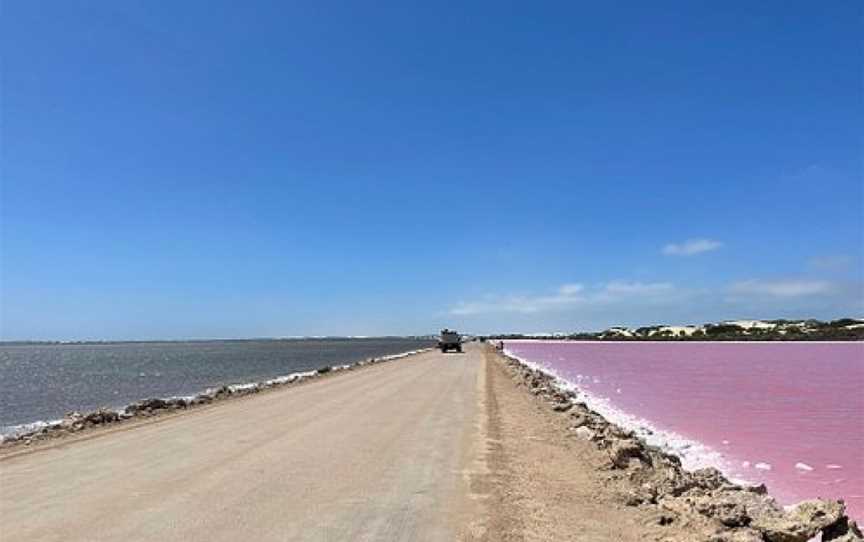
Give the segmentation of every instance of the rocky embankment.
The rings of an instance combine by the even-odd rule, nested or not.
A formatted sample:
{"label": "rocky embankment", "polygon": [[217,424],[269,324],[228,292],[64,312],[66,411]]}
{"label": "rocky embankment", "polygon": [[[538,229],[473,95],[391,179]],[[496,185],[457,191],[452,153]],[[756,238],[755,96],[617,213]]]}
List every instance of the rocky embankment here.
{"label": "rocky embankment", "polygon": [[679,458],[645,442],[633,433],[611,423],[579,401],[575,393],[560,386],[552,376],[531,368],[514,358],[501,356],[515,382],[549,403],[551,409],[568,418],[568,427],[576,437],[590,442],[607,455],[609,475],[625,482],[626,491],[620,497],[629,506],[656,507],[661,521],[671,523],[696,514],[706,519],[714,526],[714,534],[706,539],[715,542],[805,542],[812,540],[847,542],[864,540],[858,526],[846,516],[843,501],[806,500],[787,512],[768,494],[765,486],[748,487],[732,483],[716,469],[708,468],[691,472],[684,469]]}
{"label": "rocky embankment", "polygon": [[89,412],[69,412],[59,421],[42,423],[36,428],[8,435],[0,436],[0,449],[32,445],[39,442],[65,437],[87,430],[189,409],[228,399],[246,396],[268,390],[293,385],[339,372],[352,370],[371,365],[402,358],[430,350],[425,349],[393,355],[367,359],[348,365],[327,366],[315,370],[295,373],[260,382],[226,385],[210,389],[190,397],[150,398],[132,403],[121,409],[100,408]]}

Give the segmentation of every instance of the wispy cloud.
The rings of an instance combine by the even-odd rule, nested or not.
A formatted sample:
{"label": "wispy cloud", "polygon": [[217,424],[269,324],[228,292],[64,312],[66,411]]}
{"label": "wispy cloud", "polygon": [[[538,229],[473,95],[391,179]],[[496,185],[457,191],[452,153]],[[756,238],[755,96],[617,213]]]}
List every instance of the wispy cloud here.
{"label": "wispy cloud", "polygon": [[671,283],[665,282],[646,283],[640,282],[613,281],[605,285],[604,289],[606,293],[612,294],[633,295],[641,296],[646,295],[652,295],[662,293],[666,293],[671,291],[675,288]]}
{"label": "wispy cloud", "polygon": [[586,307],[625,301],[643,300],[672,293],[675,289],[671,283],[665,282],[648,283],[621,281],[613,281],[591,288],[587,288],[581,284],[574,283],[561,285],[554,293],[546,295],[526,295],[488,296],[480,300],[459,303],[448,312],[453,315],[472,315],[486,313],[522,313],[526,314],[557,310],[574,307]]}
{"label": "wispy cloud", "polygon": [[729,288],[730,293],[737,295],[763,296],[779,298],[793,298],[827,294],[832,292],[832,283],[822,280],[780,280],[770,281],[754,279],[733,283]]}
{"label": "wispy cloud", "polygon": [[679,243],[669,243],[662,248],[662,253],[666,255],[683,256],[691,256],[716,250],[722,247],[723,243],[719,241],[708,239],[692,239]]}
{"label": "wispy cloud", "polygon": [[852,257],[848,255],[834,255],[830,256],[820,256],[811,258],[808,262],[808,265],[812,268],[821,271],[827,271],[836,272],[845,271],[851,268],[853,263]]}
{"label": "wispy cloud", "polygon": [[584,290],[584,286],[581,284],[572,283],[574,284],[568,284],[562,285],[559,289],[559,294],[565,296],[571,296],[579,293]]}

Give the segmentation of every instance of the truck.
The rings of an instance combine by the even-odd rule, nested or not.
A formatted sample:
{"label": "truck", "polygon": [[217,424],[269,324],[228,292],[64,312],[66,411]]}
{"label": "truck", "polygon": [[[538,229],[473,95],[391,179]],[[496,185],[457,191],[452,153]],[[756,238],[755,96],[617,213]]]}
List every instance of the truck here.
{"label": "truck", "polygon": [[462,353],[462,342],[461,337],[457,331],[446,329],[446,328],[441,331],[438,342],[438,347],[443,354],[451,350]]}

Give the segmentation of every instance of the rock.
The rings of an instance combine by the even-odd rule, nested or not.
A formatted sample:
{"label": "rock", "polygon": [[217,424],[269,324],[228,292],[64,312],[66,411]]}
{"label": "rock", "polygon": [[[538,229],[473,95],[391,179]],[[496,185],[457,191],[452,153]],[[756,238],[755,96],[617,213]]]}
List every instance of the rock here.
{"label": "rock", "polygon": [[566,412],[570,410],[573,406],[572,404],[568,402],[569,403],[556,403],[553,408],[554,411],[559,412]]}
{"label": "rock", "polygon": [[743,490],[750,492],[760,495],[767,495],[768,491],[767,492],[767,487],[764,483],[752,486],[744,486]]}
{"label": "rock", "polygon": [[631,490],[624,495],[624,501],[625,505],[630,506],[637,506],[645,502],[636,490]]}
{"label": "rock", "polygon": [[614,439],[630,439],[634,438],[634,433],[631,431],[625,430],[615,425],[610,424],[606,424],[605,431],[607,438]]}
{"label": "rock", "polygon": [[837,524],[841,519],[845,518],[844,513],[845,508],[842,502],[836,501],[811,500],[802,502],[792,510],[785,514],[777,516],[767,516],[754,519],[752,526],[763,533],[764,538],[769,542],[806,542],[827,527]]}
{"label": "rock", "polygon": [[571,413],[571,427],[575,428],[586,425],[589,421],[586,415],[581,413]]}
{"label": "rock", "polygon": [[226,396],[231,395],[231,389],[227,386],[221,386],[210,393],[211,397],[214,399],[220,398]]}
{"label": "rock", "polygon": [[584,426],[580,426],[575,429],[576,436],[582,440],[591,440],[597,435],[594,431],[589,428]]}
{"label": "rock", "polygon": [[557,391],[552,394],[552,398],[554,402],[559,403],[570,403],[570,397],[569,392],[565,391]]}
{"label": "rock", "polygon": [[631,457],[628,461],[627,469],[632,471],[633,470],[637,470],[647,466],[645,462],[640,458],[636,457]]}
{"label": "rock", "polygon": [[66,414],[61,422],[61,426],[70,425],[76,422],[83,420],[84,416],[80,413],[76,411],[74,411]]}
{"label": "rock", "polygon": [[642,459],[642,449],[638,442],[631,440],[616,440],[611,446],[608,452],[611,462],[615,467],[625,469],[629,466],[629,462],[631,458]]}
{"label": "rock", "polygon": [[192,399],[189,403],[190,406],[210,403],[213,400],[211,396],[207,394],[199,394]]}
{"label": "rock", "polygon": [[640,487],[638,488],[632,489],[626,492],[624,496],[624,503],[628,506],[636,506],[648,503],[654,503],[656,495],[651,492],[650,488],[644,487]]}
{"label": "rock", "polygon": [[127,406],[126,411],[130,413],[137,414],[142,413],[147,411],[158,410],[166,408],[168,404],[165,400],[157,398],[153,398],[140,401]]}
{"label": "rock", "polygon": [[718,489],[728,484],[725,478],[719,470],[715,468],[704,468],[692,472],[693,483],[698,487],[706,489]]}
{"label": "rock", "polygon": [[762,535],[757,531],[747,528],[737,528],[737,529],[719,533],[711,537],[709,542],[764,542]]}
{"label": "rock", "polygon": [[650,461],[655,465],[653,478],[650,483],[655,486],[659,495],[679,496],[694,490],[701,492],[711,491],[722,486],[727,482],[717,470],[712,468],[698,470],[691,473],[681,469],[679,464],[669,462],[664,465],[655,459]]}
{"label": "rock", "polygon": [[652,465],[671,467],[681,467],[681,459],[676,455],[664,452],[654,447],[646,447],[645,454]]}
{"label": "rock", "polygon": [[864,536],[861,531],[856,522],[843,518],[838,522],[831,526],[823,530],[823,542],[857,542],[864,541]]}
{"label": "rock", "polygon": [[84,421],[94,425],[98,425],[115,422],[119,419],[118,413],[112,410],[99,408],[101,409],[91,412],[84,416]]}
{"label": "rock", "polygon": [[700,499],[700,502],[696,506],[696,510],[703,515],[714,518],[727,527],[741,527],[749,525],[751,519],[745,506],[739,503],[719,500],[715,497],[711,496]]}
{"label": "rock", "polygon": [[184,409],[189,406],[189,402],[183,398],[179,398],[175,397],[170,399],[166,402],[168,408],[177,409]]}
{"label": "rock", "polygon": [[656,521],[658,525],[665,526],[672,524],[674,521],[674,517],[665,514],[661,514],[657,519]]}
{"label": "rock", "polygon": [[841,519],[841,520],[823,530],[823,542],[858,542],[864,540],[864,536],[854,521]]}

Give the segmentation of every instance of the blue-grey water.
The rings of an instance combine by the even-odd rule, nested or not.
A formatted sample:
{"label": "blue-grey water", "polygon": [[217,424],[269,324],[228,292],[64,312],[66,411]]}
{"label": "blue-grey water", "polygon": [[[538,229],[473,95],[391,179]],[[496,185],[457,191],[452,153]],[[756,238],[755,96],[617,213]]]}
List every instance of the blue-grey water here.
{"label": "blue-grey water", "polygon": [[396,338],[370,338],[366,339],[314,339],[76,344],[0,344],[0,433],[16,425],[60,418],[70,410],[86,411],[101,407],[119,408],[142,398],[192,395],[207,388],[227,384],[253,382],[301,371],[358,361],[432,346],[432,340]]}

